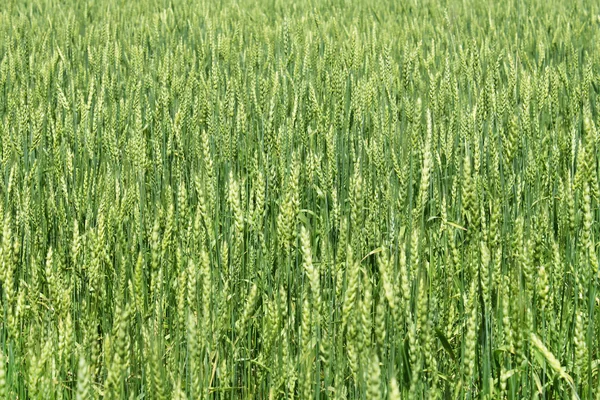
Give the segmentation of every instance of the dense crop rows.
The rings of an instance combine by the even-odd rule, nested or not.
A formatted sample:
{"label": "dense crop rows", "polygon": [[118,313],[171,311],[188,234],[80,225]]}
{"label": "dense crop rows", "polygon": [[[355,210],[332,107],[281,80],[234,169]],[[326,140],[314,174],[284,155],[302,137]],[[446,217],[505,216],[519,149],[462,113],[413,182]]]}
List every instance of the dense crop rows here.
{"label": "dense crop rows", "polygon": [[600,210],[599,162],[600,10],[594,2],[548,0],[407,2],[315,2],[146,0],[140,1],[8,0],[0,8],[0,399],[194,399],[198,398],[401,399],[472,398],[505,399],[600,399],[600,316],[598,250]]}

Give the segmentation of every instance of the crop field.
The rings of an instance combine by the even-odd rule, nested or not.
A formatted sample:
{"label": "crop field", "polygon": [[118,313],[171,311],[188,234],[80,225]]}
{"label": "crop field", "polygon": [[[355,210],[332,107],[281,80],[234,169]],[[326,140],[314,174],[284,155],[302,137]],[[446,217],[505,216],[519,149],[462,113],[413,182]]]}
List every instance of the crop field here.
{"label": "crop field", "polygon": [[0,399],[80,400],[95,399],[337,399],[562,399],[600,400],[600,45],[600,3],[591,0],[289,1],[279,0],[3,0],[0,5]]}

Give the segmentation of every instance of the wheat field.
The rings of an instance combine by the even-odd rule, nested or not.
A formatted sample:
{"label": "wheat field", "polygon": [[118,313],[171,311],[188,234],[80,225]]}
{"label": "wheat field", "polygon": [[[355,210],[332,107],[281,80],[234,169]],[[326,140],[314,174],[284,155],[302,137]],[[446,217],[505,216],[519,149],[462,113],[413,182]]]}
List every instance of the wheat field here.
{"label": "wheat field", "polygon": [[0,399],[365,399],[600,399],[600,296],[599,289],[600,155],[600,4],[589,0],[462,0],[418,1],[150,0],[4,0],[0,12]]}

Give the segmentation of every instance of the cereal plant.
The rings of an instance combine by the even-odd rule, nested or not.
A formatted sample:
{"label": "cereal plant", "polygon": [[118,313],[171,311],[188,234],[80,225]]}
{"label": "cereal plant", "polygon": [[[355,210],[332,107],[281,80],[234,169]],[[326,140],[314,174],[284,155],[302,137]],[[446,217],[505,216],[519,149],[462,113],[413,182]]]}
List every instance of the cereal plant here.
{"label": "cereal plant", "polygon": [[589,0],[464,0],[422,1],[144,0],[5,0],[0,7],[0,399],[121,399],[575,399],[600,400],[600,112],[600,4]]}

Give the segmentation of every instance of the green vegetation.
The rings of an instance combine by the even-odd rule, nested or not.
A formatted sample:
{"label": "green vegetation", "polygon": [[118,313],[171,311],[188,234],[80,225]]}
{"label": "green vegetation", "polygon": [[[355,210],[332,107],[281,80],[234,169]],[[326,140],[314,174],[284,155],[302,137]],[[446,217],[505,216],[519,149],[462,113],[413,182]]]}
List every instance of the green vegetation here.
{"label": "green vegetation", "polygon": [[0,7],[0,396],[11,399],[600,399],[599,180],[600,4],[590,1],[522,0],[372,1],[237,1],[145,0],[141,1],[5,0]]}

